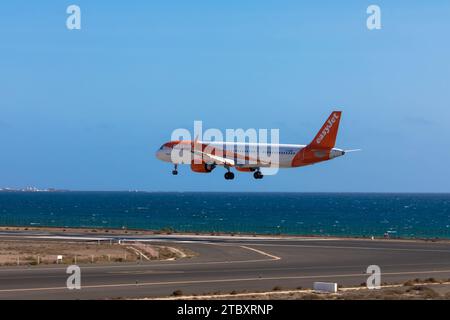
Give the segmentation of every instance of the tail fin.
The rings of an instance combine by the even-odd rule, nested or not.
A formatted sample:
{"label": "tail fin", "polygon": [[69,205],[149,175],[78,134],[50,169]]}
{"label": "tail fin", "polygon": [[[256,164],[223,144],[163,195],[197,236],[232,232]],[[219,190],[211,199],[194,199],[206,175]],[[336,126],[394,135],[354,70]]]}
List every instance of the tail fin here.
{"label": "tail fin", "polygon": [[341,115],[342,111],[333,111],[313,140],[308,146],[312,148],[323,149],[330,149],[334,147],[338,131]]}

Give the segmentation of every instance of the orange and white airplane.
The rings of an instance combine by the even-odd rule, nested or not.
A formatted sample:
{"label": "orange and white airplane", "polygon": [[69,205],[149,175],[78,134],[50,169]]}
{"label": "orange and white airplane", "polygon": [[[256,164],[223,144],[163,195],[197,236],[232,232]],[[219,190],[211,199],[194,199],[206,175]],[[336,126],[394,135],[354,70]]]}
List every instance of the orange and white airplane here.
{"label": "orange and white airplane", "polygon": [[[174,165],[173,175],[178,175],[177,164],[186,163],[190,163],[191,171],[202,173],[208,173],[218,166],[223,166],[227,171],[224,178],[228,180],[234,179],[234,173],[229,169],[234,168],[239,171],[246,172],[253,172],[254,179],[261,179],[263,175],[260,170],[262,168],[272,167],[285,168],[294,168],[313,164],[333,159],[342,156],[347,152],[359,150],[346,150],[334,148],[342,112],[340,111],[333,111],[315,137],[308,145],[290,144],[272,144],[229,142],[216,141],[210,142],[183,140],[170,141],[162,145],[156,153],[156,157],[160,160],[173,163]],[[174,152],[180,153],[184,151],[190,153],[188,162],[183,162],[173,157]],[[260,152],[263,148],[266,156],[275,156],[276,161],[273,161],[274,157],[262,157]],[[194,161],[193,155],[197,157],[197,161]]]}

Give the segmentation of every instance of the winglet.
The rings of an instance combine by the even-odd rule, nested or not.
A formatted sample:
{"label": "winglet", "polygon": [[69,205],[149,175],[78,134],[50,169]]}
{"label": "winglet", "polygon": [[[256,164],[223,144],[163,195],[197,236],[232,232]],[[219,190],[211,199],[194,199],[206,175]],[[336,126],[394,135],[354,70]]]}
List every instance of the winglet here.
{"label": "winglet", "polygon": [[333,111],[324,124],[313,140],[308,146],[312,148],[323,149],[330,149],[334,147],[338,131],[340,119],[341,119],[341,111]]}

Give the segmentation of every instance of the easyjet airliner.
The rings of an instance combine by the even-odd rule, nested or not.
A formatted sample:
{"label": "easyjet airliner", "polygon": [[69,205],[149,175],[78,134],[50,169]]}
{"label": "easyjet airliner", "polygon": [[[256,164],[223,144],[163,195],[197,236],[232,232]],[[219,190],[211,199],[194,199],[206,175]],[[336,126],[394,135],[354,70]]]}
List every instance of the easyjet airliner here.
{"label": "easyjet airliner", "polygon": [[[190,163],[192,172],[209,173],[218,166],[222,166],[226,169],[225,180],[234,179],[234,173],[229,169],[234,168],[239,171],[253,173],[255,179],[261,179],[263,175],[260,169],[269,167],[292,168],[309,165],[333,159],[342,156],[347,152],[358,150],[345,150],[334,147],[341,117],[341,111],[333,111],[329,117],[312,141],[308,145],[290,144],[273,144],[251,143],[227,142],[216,141],[210,142],[183,140],[171,141],[162,145],[155,155],[159,160],[174,163],[173,175],[178,175],[178,164],[185,163]],[[174,151],[177,155],[184,152],[189,153],[188,161],[181,161],[179,157],[174,157]]]}

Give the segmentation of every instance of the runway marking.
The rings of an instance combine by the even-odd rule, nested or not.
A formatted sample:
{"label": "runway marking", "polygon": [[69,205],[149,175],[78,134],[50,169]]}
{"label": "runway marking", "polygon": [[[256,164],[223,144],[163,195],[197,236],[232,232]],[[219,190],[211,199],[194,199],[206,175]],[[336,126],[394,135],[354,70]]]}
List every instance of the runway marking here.
{"label": "runway marking", "polygon": [[[149,275],[153,274],[157,275],[170,274],[176,274],[185,273],[185,271],[177,270],[138,270],[132,271],[112,271],[106,272],[101,276],[110,275],[117,275],[121,274],[130,275],[144,275],[148,274]],[[36,276],[20,276],[16,277],[9,276],[5,277],[0,277],[0,281],[8,280],[7,281],[15,280],[36,279]],[[57,275],[43,276],[39,276],[39,279],[63,279],[67,277],[65,273],[61,272],[61,274]],[[85,275],[85,277],[94,277],[91,275]],[[93,275],[96,276],[98,275]]]}
{"label": "runway marking", "polygon": [[258,253],[262,255],[270,257],[273,260],[281,260],[281,257],[276,256],[260,250],[246,246],[239,246],[242,248],[250,250]]}
{"label": "runway marking", "polygon": [[[183,270],[131,270],[129,271],[106,271],[102,276],[111,276],[120,274],[139,275],[179,274],[180,273],[200,274],[211,273],[217,273],[217,270],[191,270],[187,271]],[[330,268],[329,266],[325,266],[315,266],[285,267],[269,268],[263,267],[259,267],[247,270],[250,272],[256,272],[277,271],[281,272],[291,270],[295,270],[299,271],[315,269],[316,270]],[[389,267],[402,267],[406,266],[423,267],[435,266],[448,267],[448,263],[411,263],[409,264],[385,264],[381,265],[382,268]],[[7,279],[8,281],[20,279],[20,280],[29,279],[36,279],[36,276],[24,276],[22,274],[15,276],[0,277],[0,282]],[[358,269],[365,270],[366,265],[334,265],[333,269]],[[43,276],[38,276],[42,279],[61,278],[65,276],[65,272],[59,275]],[[238,268],[239,269],[226,269],[230,273],[243,270]],[[87,274],[85,277],[91,278],[98,275]],[[150,266],[155,268],[159,267],[163,267],[163,265],[152,265]],[[53,269],[57,271],[62,269]],[[268,259],[263,261],[269,261]]]}
{"label": "runway marking", "polygon": [[[161,282],[128,283],[116,284],[106,284],[82,286],[82,289],[116,288],[121,287],[155,286],[160,285],[183,285],[207,283],[221,283],[234,282],[253,281],[276,280],[314,279],[356,277],[367,277],[367,274],[363,273],[359,273],[355,274],[348,274],[326,275],[297,276],[279,277],[244,278],[226,279],[196,280],[175,281]],[[5,292],[22,292],[45,291],[68,290],[67,287],[43,287],[39,288],[29,288],[7,289],[0,289],[0,293]],[[383,276],[396,275],[421,274],[450,273],[450,270],[433,270],[431,271],[422,271],[400,272],[383,273]]]}
{"label": "runway marking", "polygon": [[138,256],[143,257],[148,261],[150,261],[150,258],[147,256],[141,251],[137,249],[132,246],[127,246],[127,248],[133,250]]}
{"label": "runway marking", "polygon": [[287,244],[263,244],[253,243],[252,246],[260,246],[283,247],[290,247],[311,248],[334,249],[346,249],[365,250],[369,250],[392,251],[397,251],[420,252],[439,252],[450,253],[450,247],[448,250],[436,249],[422,249],[416,248],[418,249],[400,248],[378,247],[369,247],[347,246],[334,246],[312,245],[297,245],[291,244],[293,245]]}
{"label": "runway marking", "polygon": [[185,271],[175,271],[153,270],[143,270],[141,271],[138,270],[134,271],[120,271],[108,272],[108,274],[121,274],[136,275],[155,274],[159,275],[162,274],[178,274],[185,273]]}
{"label": "runway marking", "polygon": [[[271,257],[268,259],[256,259],[242,260],[220,261],[191,262],[185,263],[186,262],[170,263],[164,261],[160,261],[153,263],[149,264],[129,265],[109,265],[87,266],[81,266],[83,270],[90,269],[97,269],[118,268],[151,267],[176,266],[204,265],[225,264],[252,263],[273,261],[281,259],[281,258],[267,253],[260,250],[248,247],[242,246],[232,246],[235,247],[242,248],[254,251],[265,256]],[[0,267],[0,272],[23,271],[43,271],[62,270],[66,270],[66,268],[60,268],[56,267],[52,268],[42,268],[36,267],[38,268],[19,269],[21,268],[7,269],[1,269]],[[221,246],[221,244],[211,243],[199,243],[202,244],[213,245],[217,245]]]}
{"label": "runway marking", "polygon": [[[203,265],[226,264],[251,263],[262,262],[267,262],[274,261],[274,259],[265,259],[243,260],[219,261],[196,262],[188,263],[163,263],[165,262],[157,263],[153,263],[134,265],[111,265],[87,266],[79,265],[83,270],[90,269],[103,269],[126,268],[163,267],[166,266],[179,266],[177,267],[196,265]],[[24,269],[20,268],[14,269],[0,269],[0,272],[29,271],[45,271],[62,270],[66,270],[66,268],[57,268],[59,267],[51,268],[41,268],[32,268]]]}
{"label": "runway marking", "polygon": [[[242,260],[220,261],[192,262],[185,263],[180,261],[176,263],[161,261],[149,264],[129,265],[108,265],[86,266],[82,266],[83,269],[98,269],[131,268],[158,267],[171,266],[209,265],[222,264],[229,264],[250,263],[276,261],[275,256],[269,255],[270,259],[258,259]],[[331,249],[344,249],[367,250],[394,251],[419,252],[439,252],[450,253],[450,250],[426,249],[391,248],[377,247],[338,246],[308,245],[259,244],[256,243],[251,245],[253,246],[282,247],[318,248]],[[59,268],[58,267],[52,268],[45,268],[35,267],[37,268],[20,269],[22,268],[6,269],[0,268],[0,272],[23,271],[42,271],[65,270],[65,267]],[[196,242],[199,244],[224,246],[228,246],[233,247],[233,246],[246,247],[246,248],[254,251],[258,250],[262,254],[268,256],[265,252],[236,243],[236,245],[220,243]]]}

